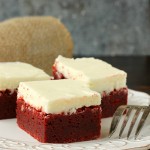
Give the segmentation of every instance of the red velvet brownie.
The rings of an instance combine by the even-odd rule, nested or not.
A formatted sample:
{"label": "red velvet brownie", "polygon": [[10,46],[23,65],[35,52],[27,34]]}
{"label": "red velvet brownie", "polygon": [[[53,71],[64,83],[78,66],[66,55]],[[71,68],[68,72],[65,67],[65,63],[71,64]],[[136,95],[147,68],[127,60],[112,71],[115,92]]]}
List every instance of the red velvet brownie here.
{"label": "red velvet brownie", "polygon": [[16,117],[16,108],[17,92],[17,88],[19,84],[19,82],[23,81],[42,80],[48,80],[50,77],[43,71],[42,70],[25,63],[17,62],[6,62],[8,63],[1,62],[0,65],[0,119],[5,119],[12,118]]}
{"label": "red velvet brownie", "polygon": [[127,98],[128,92],[126,84],[126,79],[127,75],[124,71],[120,70],[101,60],[93,58],[81,58],[73,59],[67,58],[60,56],[59,55],[56,59],[52,69],[53,69],[53,75],[55,79],[66,79],[64,78],[83,81],[88,84],[91,89],[96,91],[100,93],[102,98],[101,106],[102,108],[102,118],[111,117],[114,113],[118,106],[127,104]]}
{"label": "red velvet brownie", "polygon": [[86,84],[80,81],[76,81],[68,79],[63,80],[57,80],[41,81],[25,82],[21,82],[18,89],[17,110],[17,122],[20,128],[21,128],[36,139],[41,142],[48,143],[65,143],[81,141],[95,139],[100,137],[100,129],[101,111],[100,107],[101,99],[100,94],[94,91],[90,90]]}

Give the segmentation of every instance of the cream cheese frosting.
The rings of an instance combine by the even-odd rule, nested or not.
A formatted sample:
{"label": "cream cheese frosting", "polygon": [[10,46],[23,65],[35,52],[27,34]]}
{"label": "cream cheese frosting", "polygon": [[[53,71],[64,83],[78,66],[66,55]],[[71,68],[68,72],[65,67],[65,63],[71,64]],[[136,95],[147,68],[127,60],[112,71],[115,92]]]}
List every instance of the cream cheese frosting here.
{"label": "cream cheese frosting", "polygon": [[91,89],[101,93],[105,91],[107,93],[115,89],[119,89],[125,87],[126,87],[126,80],[127,76],[126,72],[123,71],[118,69],[107,63],[101,60],[90,57],[91,58],[75,58],[77,59],[71,58],[66,58],[60,55],[56,58],[54,65],[56,67],[57,71],[63,74],[65,78],[73,79],[75,80],[79,80],[83,81],[87,83]]}
{"label": "cream cheese frosting", "polygon": [[21,81],[25,81],[42,80],[46,80],[50,79],[50,76],[44,72],[44,71],[33,66],[29,64],[21,62],[0,62],[0,90],[3,90],[8,89],[12,90],[16,89]]}
{"label": "cream cheese frosting", "polygon": [[37,109],[42,109],[42,111],[48,114],[50,113],[53,114],[58,114],[63,112],[66,113],[73,113],[77,110],[75,109],[81,108],[85,106],[87,107],[91,106],[100,105],[101,103],[101,99],[100,94],[96,92],[89,89],[87,85],[83,82],[75,80],[67,79],[63,79],[65,80],[54,80],[26,82],[21,82],[18,89],[18,99],[23,98],[25,102],[29,104],[33,107]]}

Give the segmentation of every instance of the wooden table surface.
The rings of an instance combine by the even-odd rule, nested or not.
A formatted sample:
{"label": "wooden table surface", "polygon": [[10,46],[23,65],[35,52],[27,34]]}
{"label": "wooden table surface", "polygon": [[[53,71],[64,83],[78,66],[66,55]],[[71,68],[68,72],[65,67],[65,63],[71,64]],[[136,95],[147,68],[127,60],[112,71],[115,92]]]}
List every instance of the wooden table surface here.
{"label": "wooden table surface", "polygon": [[[127,72],[128,76],[127,78],[127,82],[128,88],[140,91],[146,92],[150,94],[150,56],[116,56],[110,57],[112,56],[107,57],[101,56],[103,57],[96,57],[101,59],[105,61],[106,61],[114,66]],[[77,57],[82,57],[80,56],[74,56]]]}

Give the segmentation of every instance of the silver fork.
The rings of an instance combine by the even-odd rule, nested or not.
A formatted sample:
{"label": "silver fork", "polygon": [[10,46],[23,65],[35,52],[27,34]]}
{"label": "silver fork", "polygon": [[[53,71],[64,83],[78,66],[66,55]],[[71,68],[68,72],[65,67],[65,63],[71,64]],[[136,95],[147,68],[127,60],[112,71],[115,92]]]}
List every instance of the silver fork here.
{"label": "silver fork", "polygon": [[144,106],[128,105],[123,105],[119,107],[118,108],[114,114],[111,124],[111,125],[109,133],[109,137],[111,137],[116,130],[123,115],[125,112],[125,116],[119,133],[119,138],[121,138],[123,132],[129,120],[129,118],[130,118],[133,111],[134,109],[135,111],[135,113],[132,119],[127,135],[127,139],[129,138],[136,121],[140,114],[143,113],[138,124],[135,134],[135,139],[137,138],[140,132],[143,127],[146,120],[150,112],[150,106]]}

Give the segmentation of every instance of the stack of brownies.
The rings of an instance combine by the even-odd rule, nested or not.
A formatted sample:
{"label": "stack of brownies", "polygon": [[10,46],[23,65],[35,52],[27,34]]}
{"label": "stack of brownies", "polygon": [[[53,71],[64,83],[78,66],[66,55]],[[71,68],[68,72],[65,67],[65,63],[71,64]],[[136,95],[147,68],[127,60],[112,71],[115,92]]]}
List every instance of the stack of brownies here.
{"label": "stack of brownies", "polygon": [[[127,75],[124,71],[120,70],[101,60],[93,58],[79,58],[75,59],[65,58],[61,56],[57,57],[52,68],[55,81],[49,79],[52,78],[42,71],[30,65],[22,63],[0,63],[0,71],[3,72],[0,76],[1,90],[0,100],[5,106],[7,108],[0,112],[1,119],[5,118],[9,118],[8,115],[11,111],[15,112],[16,93],[17,93],[17,122],[19,127],[41,142],[58,143],[65,143],[89,140],[99,138],[100,136],[101,122],[101,118],[111,117],[119,105],[127,104],[127,94],[128,92],[126,84],[126,79]],[[5,71],[6,65],[8,65],[9,69]],[[18,64],[17,68],[12,66]],[[15,113],[11,117],[15,117]],[[13,104],[10,102],[13,101]]]}

